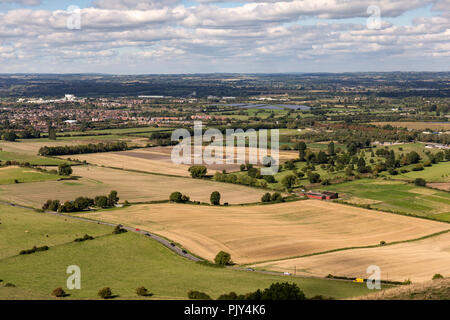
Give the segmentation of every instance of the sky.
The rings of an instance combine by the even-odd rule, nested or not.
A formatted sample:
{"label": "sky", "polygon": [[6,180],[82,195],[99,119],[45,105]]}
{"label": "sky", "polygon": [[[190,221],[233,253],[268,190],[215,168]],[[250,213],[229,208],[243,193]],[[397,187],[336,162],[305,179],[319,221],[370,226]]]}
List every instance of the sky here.
{"label": "sky", "polygon": [[450,0],[197,0],[0,0],[0,73],[82,73],[149,74],[206,73],[218,72],[235,73],[406,71],[450,71]]}

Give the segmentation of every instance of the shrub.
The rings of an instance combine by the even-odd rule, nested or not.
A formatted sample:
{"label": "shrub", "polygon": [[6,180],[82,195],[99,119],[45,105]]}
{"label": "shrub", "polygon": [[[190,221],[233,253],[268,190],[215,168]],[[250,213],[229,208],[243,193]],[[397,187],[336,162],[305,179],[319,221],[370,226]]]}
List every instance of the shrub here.
{"label": "shrub", "polygon": [[96,196],[94,200],[94,204],[96,207],[103,208],[107,208],[109,206],[108,203],[108,197],[104,196]]}
{"label": "shrub", "polygon": [[80,238],[77,238],[73,241],[77,242],[81,242],[89,240],[94,240],[94,237],[93,237],[89,235],[85,234],[84,236]]}
{"label": "shrub", "polygon": [[202,178],[206,176],[207,172],[207,168],[204,166],[193,166],[188,169],[188,170],[191,174],[191,177],[194,178]]}
{"label": "shrub", "polygon": [[275,183],[277,182],[274,176],[272,175],[264,175],[263,178],[266,182],[271,183]]}
{"label": "shrub", "polygon": [[265,203],[266,202],[270,202],[271,200],[271,194],[269,193],[267,193],[263,195],[261,199],[261,201]]}
{"label": "shrub", "polygon": [[69,176],[71,175],[73,171],[69,163],[63,163],[58,166],[58,171],[59,175],[65,176]]}
{"label": "shrub", "polygon": [[207,294],[203,292],[190,290],[188,293],[188,297],[189,299],[202,300],[212,300],[210,296]]}
{"label": "shrub", "polygon": [[178,203],[185,203],[190,201],[190,198],[188,196],[184,195],[179,192],[173,192],[170,196],[170,201]]}
{"label": "shrub", "polygon": [[49,247],[47,246],[38,247],[34,246],[33,248],[25,250],[20,251],[19,254],[22,255],[30,254],[41,251],[45,251],[49,250]]}
{"label": "shrub", "polygon": [[99,296],[103,299],[107,299],[112,297],[112,292],[111,288],[107,287],[104,288],[100,290],[99,289],[98,296]]}
{"label": "shrub", "polygon": [[422,178],[417,178],[414,180],[414,184],[417,186],[426,186],[426,180]]}
{"label": "shrub", "polygon": [[303,292],[295,283],[290,284],[291,283],[285,283],[273,283],[270,287],[265,289],[261,293],[261,289],[247,295],[247,300],[306,300],[305,294]]}
{"label": "shrub", "polygon": [[316,173],[310,173],[308,176],[309,182],[312,183],[316,183],[320,182],[320,174]]}
{"label": "shrub", "polygon": [[62,297],[66,296],[66,294],[64,290],[60,287],[55,289],[52,291],[52,296],[58,297]]}
{"label": "shrub", "polygon": [[211,204],[216,205],[220,205],[220,201],[221,197],[220,193],[217,191],[213,191],[215,192],[212,192],[210,196],[210,200]]}
{"label": "shrub", "polygon": [[380,241],[380,244],[381,246],[386,245],[386,241]]}
{"label": "shrub", "polygon": [[412,281],[409,279],[407,279],[403,281],[402,284],[404,285],[408,285],[412,284]]}
{"label": "shrub", "polygon": [[229,253],[222,251],[220,251],[216,256],[214,260],[216,264],[221,265],[228,265],[231,261],[231,256]]}
{"label": "shrub", "polygon": [[219,296],[217,300],[229,300],[227,301],[234,300],[245,300],[245,296],[241,295],[237,295],[235,292],[231,292],[227,294],[223,294]]}
{"label": "shrub", "polygon": [[15,287],[17,286],[12,283],[8,283],[10,282],[7,283],[3,286],[8,287]]}
{"label": "shrub", "polygon": [[119,225],[117,225],[113,231],[112,233],[115,234],[119,234],[128,232],[127,231],[127,230],[123,228]]}
{"label": "shrub", "polygon": [[271,202],[283,202],[284,200],[281,194],[277,192],[273,194],[272,194],[271,198]]}
{"label": "shrub", "polygon": [[433,280],[443,279],[445,277],[440,274],[436,274],[432,277],[432,281]]}
{"label": "shrub", "polygon": [[136,294],[139,296],[147,296],[148,294],[148,290],[144,287],[143,286],[136,289]]}

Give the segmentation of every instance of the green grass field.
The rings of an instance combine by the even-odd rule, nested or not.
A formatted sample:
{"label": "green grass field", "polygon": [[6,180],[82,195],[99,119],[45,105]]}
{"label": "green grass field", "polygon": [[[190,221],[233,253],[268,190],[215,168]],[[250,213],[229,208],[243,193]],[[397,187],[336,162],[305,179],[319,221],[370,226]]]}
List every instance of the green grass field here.
{"label": "green grass field", "polygon": [[51,166],[55,166],[68,161],[59,160],[59,159],[43,157],[35,155],[27,154],[23,153],[15,152],[0,151],[0,161],[4,162],[9,161],[27,162],[33,165]]}
{"label": "green grass field", "polygon": [[[349,199],[353,202],[358,203],[362,199],[368,199],[373,201],[370,205],[375,209],[396,211],[420,216],[431,217],[444,221],[450,221],[450,193],[416,186],[399,181],[362,179],[336,185],[326,186],[327,190],[339,192],[344,200]],[[358,198],[355,201],[354,197]]]}
{"label": "green grass field", "polygon": [[[65,288],[68,275],[65,270],[72,264],[81,267],[81,290],[67,291],[73,299],[95,299],[99,289],[109,285],[119,299],[136,299],[135,289],[140,286],[145,286],[152,294],[154,299],[186,299],[188,290],[201,290],[216,298],[221,294],[233,291],[240,293],[246,293],[256,289],[268,287],[273,282],[289,281],[297,283],[307,296],[323,295],[341,299],[370,293],[365,285],[348,282],[320,279],[292,278],[204,266],[182,258],[153,240],[137,234],[129,233],[118,235],[111,235],[112,228],[84,222],[74,222],[68,218],[35,213],[23,209],[0,206],[0,245],[2,243],[0,261],[0,278],[5,283],[9,282],[15,284],[18,288],[0,288],[0,299],[32,299],[49,297],[52,290],[57,287]],[[49,245],[50,250],[29,255],[15,255],[18,249],[44,244]],[[86,233],[96,236],[103,235],[93,240],[80,243],[73,242],[74,237]]]}
{"label": "green grass field", "polygon": [[[87,223],[53,216],[48,214],[38,213],[33,211],[5,205],[0,205],[0,259],[16,255],[22,250],[31,248],[34,246],[42,246],[46,245],[51,246],[63,244],[71,241],[86,234],[97,236],[111,233],[111,228],[100,225]],[[2,278],[0,271],[0,280]]]}
{"label": "green grass field", "polygon": [[413,180],[417,178],[422,178],[429,182],[450,182],[450,161],[433,164],[431,167],[425,167],[423,171],[411,171],[407,173],[398,175],[399,178],[404,178],[409,180]]}
{"label": "green grass field", "polygon": [[57,180],[62,177],[60,175],[36,171],[31,168],[23,167],[6,167],[4,168],[0,168],[0,185],[9,184],[14,184],[16,179],[20,183]]}

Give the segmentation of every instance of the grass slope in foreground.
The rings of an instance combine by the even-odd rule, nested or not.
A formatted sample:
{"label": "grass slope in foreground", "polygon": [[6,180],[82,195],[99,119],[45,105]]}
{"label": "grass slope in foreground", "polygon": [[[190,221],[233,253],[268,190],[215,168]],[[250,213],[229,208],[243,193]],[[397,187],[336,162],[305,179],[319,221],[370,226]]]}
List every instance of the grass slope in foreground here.
{"label": "grass slope in foreground", "polygon": [[[204,291],[216,299],[220,294],[231,292],[246,293],[256,289],[268,287],[273,282],[287,281],[297,283],[309,297],[319,294],[336,298],[345,298],[368,294],[369,291],[364,284],[318,279],[291,278],[203,266],[182,258],[153,240],[134,233],[126,233],[119,235],[110,234],[93,240],[80,243],[71,242],[51,247],[49,251],[0,259],[0,278],[5,282],[15,283],[18,290],[9,289],[12,298],[18,298],[17,290],[31,291],[33,295],[20,297],[26,300],[49,295],[57,287],[65,288],[67,277],[66,270],[69,265],[78,265],[81,269],[81,290],[70,291],[70,298],[81,299],[96,299],[98,290],[108,285],[122,299],[137,299],[134,289],[143,285],[151,291],[156,299],[170,299],[185,298],[190,289]],[[15,253],[19,246],[14,243],[26,235],[23,230],[32,224],[39,228],[42,234],[50,233],[51,239],[60,239],[60,244],[70,239],[63,239],[65,224],[82,233],[95,231],[88,228],[99,227],[101,232],[111,228],[78,221],[76,225],[64,217],[46,216],[16,208],[2,208],[2,215],[6,210],[18,217],[26,217],[14,224],[8,219],[2,219],[1,234],[7,229],[8,233],[0,241],[6,248],[11,242]],[[10,299],[5,288],[0,288],[0,299]],[[31,243],[42,244],[36,241],[23,242],[20,246],[28,247]],[[42,226],[39,220],[46,221]],[[33,214],[38,220],[32,219]]]}

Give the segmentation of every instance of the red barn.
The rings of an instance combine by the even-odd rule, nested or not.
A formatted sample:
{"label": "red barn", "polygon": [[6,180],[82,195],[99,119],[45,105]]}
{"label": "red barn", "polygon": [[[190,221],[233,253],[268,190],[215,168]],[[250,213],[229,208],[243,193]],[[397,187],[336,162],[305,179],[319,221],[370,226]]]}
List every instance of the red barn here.
{"label": "red barn", "polygon": [[310,192],[306,193],[306,196],[311,199],[326,200],[338,199],[338,193],[325,191],[326,192]]}

